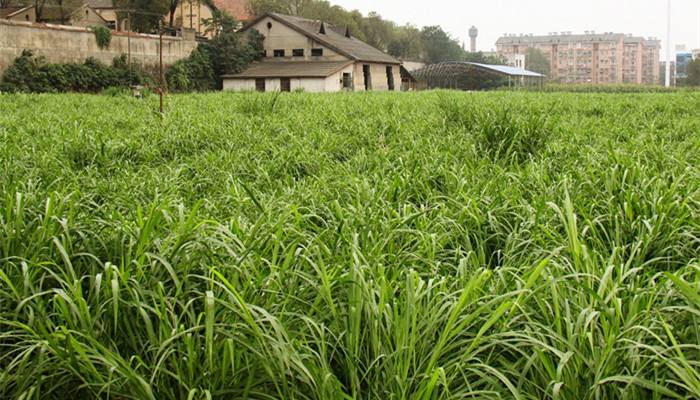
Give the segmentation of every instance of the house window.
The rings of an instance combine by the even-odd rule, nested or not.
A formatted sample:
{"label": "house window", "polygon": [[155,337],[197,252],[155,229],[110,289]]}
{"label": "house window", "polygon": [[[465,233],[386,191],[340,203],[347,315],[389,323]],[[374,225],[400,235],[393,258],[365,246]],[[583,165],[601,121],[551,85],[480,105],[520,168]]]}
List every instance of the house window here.
{"label": "house window", "polygon": [[343,89],[352,89],[352,74],[350,73],[343,73],[342,77],[342,81]]}
{"label": "house window", "polygon": [[296,57],[304,57],[304,49],[293,49],[293,56]]}
{"label": "house window", "polygon": [[258,77],[255,81],[255,87],[256,91],[261,92],[265,92],[266,90],[266,83],[265,79],[259,78]]}
{"label": "house window", "polygon": [[273,51],[274,58],[275,57],[285,57],[285,50],[283,49],[277,49]]}
{"label": "house window", "polygon": [[388,90],[390,91],[394,91],[395,89],[395,84],[394,79],[393,70],[392,66],[387,66],[386,68],[387,80]]}
{"label": "house window", "polygon": [[311,51],[311,55],[316,57],[321,56],[323,56],[323,48],[313,48]]}
{"label": "house window", "polygon": [[363,65],[363,69],[364,81],[365,90],[369,91],[372,87],[371,82],[371,78],[370,65]]}
{"label": "house window", "polygon": [[290,78],[281,78],[280,83],[280,90],[283,92],[290,92],[291,90],[291,83]]}

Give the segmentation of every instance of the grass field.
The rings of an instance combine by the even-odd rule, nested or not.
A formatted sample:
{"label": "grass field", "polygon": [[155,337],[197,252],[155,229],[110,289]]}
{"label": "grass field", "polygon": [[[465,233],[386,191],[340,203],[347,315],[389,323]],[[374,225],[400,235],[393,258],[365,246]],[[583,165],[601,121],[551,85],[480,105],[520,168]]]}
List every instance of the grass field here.
{"label": "grass field", "polygon": [[155,112],[157,99],[77,95],[0,95],[0,399],[467,399],[700,399],[700,93],[602,94],[424,92],[413,94],[282,95],[260,94],[212,94],[169,97],[164,120]]}

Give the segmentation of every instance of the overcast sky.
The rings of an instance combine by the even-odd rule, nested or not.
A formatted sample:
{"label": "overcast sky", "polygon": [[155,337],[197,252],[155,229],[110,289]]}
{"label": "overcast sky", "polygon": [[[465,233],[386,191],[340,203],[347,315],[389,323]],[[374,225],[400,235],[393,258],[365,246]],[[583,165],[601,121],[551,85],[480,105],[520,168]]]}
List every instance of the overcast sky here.
{"label": "overcast sky", "polygon": [[[357,9],[365,13],[376,11],[385,18],[401,24],[411,23],[420,27],[427,25],[440,25],[447,31],[461,40],[467,40],[469,26],[476,25],[479,29],[478,50],[487,51],[495,48],[496,39],[505,33],[544,34],[551,32],[571,31],[575,33],[582,33],[587,30],[594,30],[598,33],[612,31],[618,33],[630,33],[644,37],[654,36],[663,40],[662,46],[665,50],[666,26],[666,0],[456,0],[329,0],[348,9]],[[700,48],[700,0],[672,0],[672,50],[679,44],[684,44],[688,49]]]}

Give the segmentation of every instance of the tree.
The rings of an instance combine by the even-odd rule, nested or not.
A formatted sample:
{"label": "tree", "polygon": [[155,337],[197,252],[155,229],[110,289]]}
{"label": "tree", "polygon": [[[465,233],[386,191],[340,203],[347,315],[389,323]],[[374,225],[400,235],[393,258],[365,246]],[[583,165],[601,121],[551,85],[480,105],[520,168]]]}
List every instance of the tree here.
{"label": "tree", "polygon": [[439,26],[429,26],[423,28],[421,32],[423,46],[425,50],[425,61],[429,63],[437,63],[445,61],[453,61],[464,60],[466,57],[466,51],[460,46],[458,41],[453,38]]}
{"label": "tree", "polygon": [[12,0],[0,0],[0,8],[5,8],[10,6],[16,1]]}
{"label": "tree", "polygon": [[180,4],[180,0],[168,0],[169,19],[169,23],[168,27],[172,29],[174,26],[174,17],[178,7]]}
{"label": "tree", "polygon": [[419,29],[411,25],[402,26],[397,28],[393,37],[386,50],[392,55],[399,58],[407,60],[419,60],[423,58],[423,50],[421,32]]}
{"label": "tree", "polygon": [[52,0],[55,6],[59,8],[60,14],[60,20],[61,24],[65,24],[68,22],[68,18],[71,13],[72,12],[84,3],[84,1],[78,0]]}
{"label": "tree", "polygon": [[700,58],[696,58],[696,59],[689,62],[687,66],[687,78],[683,79],[683,81],[678,84],[685,86],[700,86]]}
{"label": "tree", "polygon": [[247,37],[243,37],[237,31],[238,24],[233,17],[214,8],[213,19],[204,22],[208,25],[208,33],[213,33],[213,39],[200,44],[187,59],[180,60],[168,71],[167,76],[168,87],[174,91],[203,91],[221,89],[221,75],[236,73],[245,70],[252,61],[259,60],[263,53],[263,36],[255,30],[250,31]]}
{"label": "tree", "polygon": [[16,0],[15,3],[19,5],[30,6],[34,6],[37,20],[40,21],[42,20],[44,7],[50,0]]}
{"label": "tree", "polygon": [[114,0],[115,8],[122,10],[130,10],[119,12],[119,18],[124,19],[129,18],[131,26],[130,29],[137,32],[150,33],[156,32],[159,23],[163,21],[163,18],[169,11],[170,0]]}
{"label": "tree", "polygon": [[482,52],[477,52],[473,53],[468,51],[465,56],[464,61],[486,64],[495,65],[502,65],[506,63],[506,60],[501,56],[496,56],[486,55]]}
{"label": "tree", "polygon": [[525,69],[545,75],[549,75],[550,71],[550,63],[544,53],[538,49],[534,48],[528,48],[526,52],[525,61]]}
{"label": "tree", "polygon": [[248,10],[251,14],[257,16],[272,12],[299,16],[311,19],[321,20],[337,27],[349,29],[353,36],[396,57],[431,62],[465,59],[466,53],[462,48],[457,40],[451,37],[440,26],[428,27],[421,30],[412,25],[400,26],[391,21],[383,19],[379,14],[373,12],[365,16],[357,10],[349,11],[339,6],[335,6],[325,0],[250,0]]}

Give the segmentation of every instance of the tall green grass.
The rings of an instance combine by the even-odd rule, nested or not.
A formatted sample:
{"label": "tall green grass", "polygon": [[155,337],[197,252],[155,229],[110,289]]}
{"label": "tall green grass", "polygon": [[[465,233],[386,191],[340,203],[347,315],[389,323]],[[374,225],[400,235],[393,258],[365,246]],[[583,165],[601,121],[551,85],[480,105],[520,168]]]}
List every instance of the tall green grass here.
{"label": "tall green grass", "polygon": [[683,399],[700,397],[700,96],[692,92],[637,95],[427,92],[410,94],[275,95],[253,94],[214,94],[171,97],[163,120],[152,103],[123,97],[18,95],[0,97],[0,397],[18,399],[106,398],[111,399],[464,399]]}

